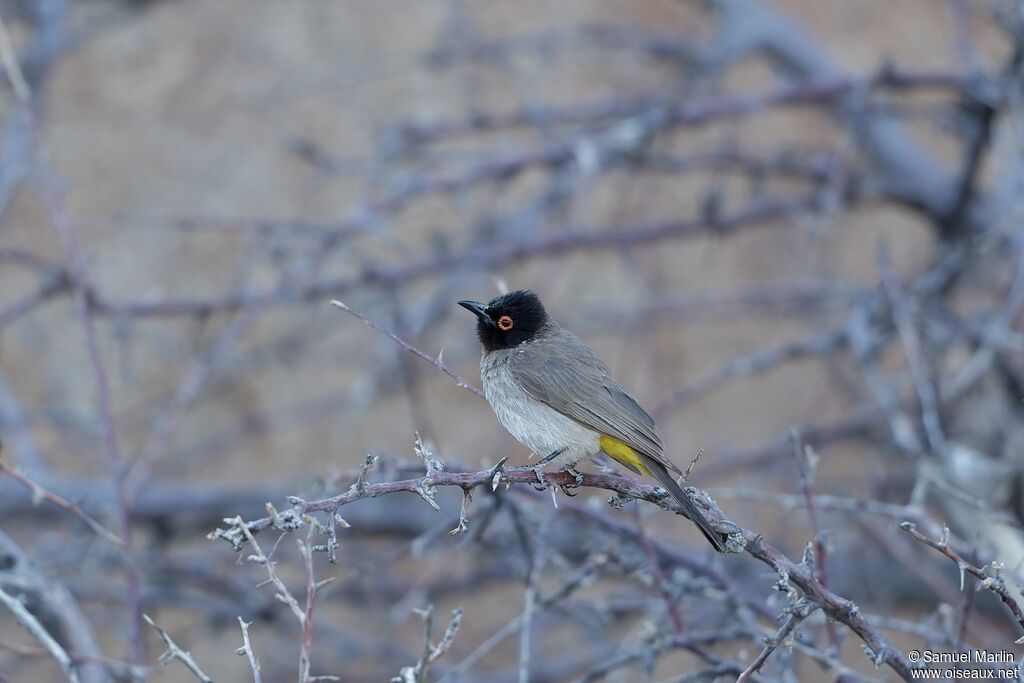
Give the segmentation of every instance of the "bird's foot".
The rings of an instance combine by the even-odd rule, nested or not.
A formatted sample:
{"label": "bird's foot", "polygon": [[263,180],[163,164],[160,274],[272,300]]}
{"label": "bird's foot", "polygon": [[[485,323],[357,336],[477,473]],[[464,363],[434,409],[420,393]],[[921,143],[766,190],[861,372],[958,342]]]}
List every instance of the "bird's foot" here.
{"label": "bird's foot", "polygon": [[574,483],[570,484],[560,484],[559,487],[561,489],[562,493],[569,497],[574,497],[579,494],[569,492],[577,489],[583,484],[583,475],[571,465],[568,465],[560,471],[568,474],[574,478]]}
{"label": "bird's foot", "polygon": [[[564,452],[566,448],[560,448],[550,453],[533,465],[526,465],[509,468],[504,467],[505,458],[503,459],[491,469],[495,478],[499,477],[501,472],[519,471],[521,472],[528,471],[533,472],[537,480],[536,484],[530,483],[536,491],[544,491],[550,486],[543,472],[544,466],[553,460]],[[570,466],[561,471],[570,471],[576,477],[577,487],[582,480],[582,476]],[[560,485],[564,492],[564,487]]]}
{"label": "bird's foot", "polygon": [[543,471],[543,463],[538,463],[534,465],[526,468],[534,472],[537,479],[537,484],[535,485],[531,484],[536,491],[545,491],[549,486]]}
{"label": "bird's foot", "polygon": [[506,468],[505,471],[533,472],[537,479],[537,483],[529,482],[532,487],[538,491],[543,491],[547,489],[549,484],[543,472],[543,463],[537,463],[532,465],[525,465]]}
{"label": "bird's foot", "polygon": [[581,473],[572,466],[565,467],[562,471],[568,474],[574,478],[574,483],[570,488],[579,488],[583,483],[584,478],[582,473]]}

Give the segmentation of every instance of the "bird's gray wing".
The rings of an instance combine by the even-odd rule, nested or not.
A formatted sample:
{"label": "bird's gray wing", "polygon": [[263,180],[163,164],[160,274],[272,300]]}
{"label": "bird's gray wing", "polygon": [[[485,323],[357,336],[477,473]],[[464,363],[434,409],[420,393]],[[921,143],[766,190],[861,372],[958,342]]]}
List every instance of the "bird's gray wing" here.
{"label": "bird's gray wing", "polygon": [[527,393],[565,415],[595,430],[619,440],[675,472],[680,472],[677,467],[663,456],[663,444],[652,417],[621,387],[612,379],[608,368],[589,347],[568,331],[560,330],[553,338],[530,342],[530,348],[521,353],[513,354],[509,361],[509,370]]}

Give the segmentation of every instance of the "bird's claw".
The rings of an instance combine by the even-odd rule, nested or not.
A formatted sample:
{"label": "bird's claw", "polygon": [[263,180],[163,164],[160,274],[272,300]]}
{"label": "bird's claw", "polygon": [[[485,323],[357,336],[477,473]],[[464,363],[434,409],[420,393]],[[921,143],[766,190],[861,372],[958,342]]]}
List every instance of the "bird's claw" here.
{"label": "bird's claw", "polygon": [[572,466],[568,466],[562,470],[574,478],[574,483],[570,488],[579,488],[583,483],[584,479],[583,474],[578,471]]}
{"label": "bird's claw", "polygon": [[579,488],[583,482],[583,475],[572,466],[571,465],[560,470],[574,478],[574,483],[568,484],[560,484],[559,487],[563,494],[569,497],[574,497],[579,494],[571,492],[572,491]]}
{"label": "bird's claw", "polygon": [[[533,472],[537,480],[536,483],[528,482],[537,492],[547,490],[551,485],[543,471],[544,466],[565,449],[562,449],[551,454],[536,464],[505,468],[504,464],[507,458],[501,460],[492,467],[491,472],[494,489],[503,472],[515,471],[524,472]],[[574,497],[577,493],[570,493],[571,490],[579,488],[583,482],[583,475],[571,465],[569,465],[559,470],[573,477],[575,483],[567,484],[556,484],[556,487],[569,497]]]}
{"label": "bird's claw", "polygon": [[535,473],[537,480],[537,484],[530,484],[537,491],[545,491],[548,487],[548,483],[544,474],[542,465],[538,464],[527,468]]}
{"label": "bird's claw", "polygon": [[539,464],[517,466],[509,468],[501,468],[505,471],[509,472],[513,471],[528,472],[533,472],[537,479],[537,483],[531,482],[527,482],[537,491],[543,491],[547,489],[549,484],[543,472],[543,464]]}

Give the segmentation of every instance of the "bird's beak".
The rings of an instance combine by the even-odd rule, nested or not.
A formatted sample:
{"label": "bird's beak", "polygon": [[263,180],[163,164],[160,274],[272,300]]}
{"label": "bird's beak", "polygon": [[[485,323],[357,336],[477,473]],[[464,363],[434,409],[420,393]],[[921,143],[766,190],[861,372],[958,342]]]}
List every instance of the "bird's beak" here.
{"label": "bird's beak", "polygon": [[479,302],[468,300],[458,301],[458,304],[478,316],[479,319],[490,325],[494,325],[494,322],[487,313],[487,306]]}

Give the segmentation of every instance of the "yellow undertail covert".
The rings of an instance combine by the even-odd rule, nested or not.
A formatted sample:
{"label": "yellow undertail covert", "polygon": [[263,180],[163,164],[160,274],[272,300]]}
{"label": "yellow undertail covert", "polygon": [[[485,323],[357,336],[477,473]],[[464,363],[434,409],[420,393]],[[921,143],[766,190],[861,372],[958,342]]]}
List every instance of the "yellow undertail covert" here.
{"label": "yellow undertail covert", "polygon": [[645,466],[640,457],[630,446],[615,438],[607,435],[602,434],[599,440],[602,450],[615,460],[632,470],[636,472],[653,476],[651,471]]}

